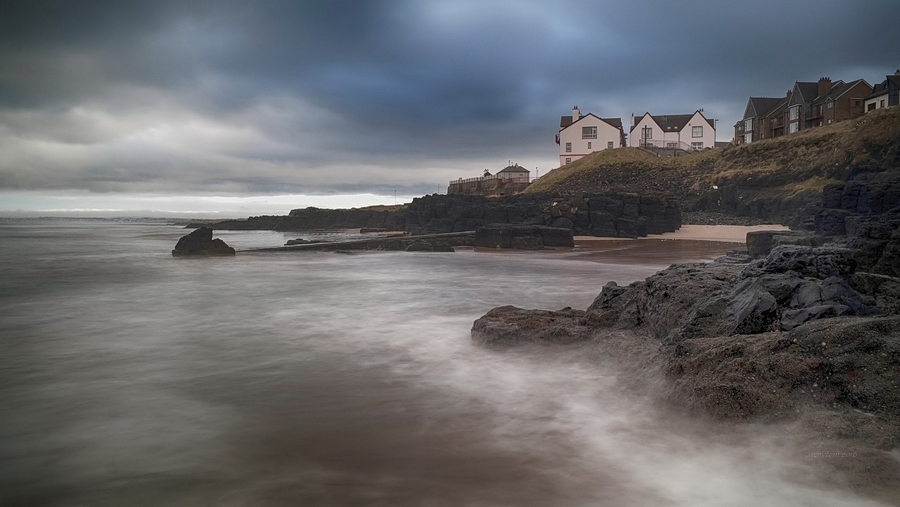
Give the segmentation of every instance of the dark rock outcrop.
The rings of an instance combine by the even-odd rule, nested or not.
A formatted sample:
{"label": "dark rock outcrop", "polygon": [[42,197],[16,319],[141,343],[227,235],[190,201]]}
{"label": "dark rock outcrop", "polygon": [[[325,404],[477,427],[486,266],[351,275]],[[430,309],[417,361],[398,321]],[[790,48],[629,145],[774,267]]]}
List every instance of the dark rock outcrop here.
{"label": "dark rock outcrop", "polygon": [[800,406],[817,403],[830,408],[840,406],[883,417],[881,431],[872,431],[867,437],[874,445],[887,449],[900,443],[897,425],[900,421],[900,370],[895,366],[900,354],[900,316],[885,318],[843,318],[811,322],[785,333],[769,333],[689,340],[661,349],[667,376],[671,382],[667,389],[671,399],[691,410],[728,418],[740,418],[761,415],[784,415]]}
{"label": "dark rock outcrop", "polygon": [[537,250],[547,247],[561,246],[574,247],[574,239],[572,229],[532,225],[495,224],[477,228],[475,234],[474,245],[479,247],[498,248],[506,248],[530,250]]}
{"label": "dark rock outcrop", "polygon": [[568,308],[557,311],[535,310],[526,310],[510,306],[504,306],[493,309],[473,323],[472,338],[477,343],[493,346],[505,346],[529,343],[544,343],[567,344],[583,341],[589,338],[592,330],[585,317],[587,312]]}
{"label": "dark rock outcrop", "polygon": [[[845,279],[854,276],[852,254],[847,248],[778,245],[763,260],[735,252],[714,262],[674,265],[642,281],[623,287],[608,282],[586,312],[566,308],[558,312],[501,307],[491,311],[473,324],[472,335],[474,341],[492,345],[523,343],[572,343],[588,340],[603,344],[611,333],[626,333],[656,341],[655,351],[636,359],[664,373],[667,380],[659,395],[669,403],[694,411],[725,418],[787,415],[808,404],[823,404],[830,411],[836,406],[874,413],[895,421],[860,434],[871,442],[900,442],[896,422],[900,416],[897,388],[900,384],[900,369],[893,367],[900,358],[900,316],[879,317],[875,299],[854,289]],[[623,354],[620,343],[607,354]]]}
{"label": "dark rock outcrop", "polygon": [[642,196],[627,194],[586,195],[579,197],[567,197],[537,194],[520,195],[489,199],[482,196],[462,195],[439,195],[435,194],[414,199],[406,211],[406,230],[414,234],[439,233],[466,231],[497,224],[538,225],[570,229],[574,235],[588,235],[614,237],[637,237],[677,230],[681,225],[680,208],[675,200],[654,196]]}
{"label": "dark rock outcrop", "polygon": [[212,239],[213,229],[206,227],[200,227],[189,234],[180,238],[172,252],[172,256],[234,256],[236,251],[220,239]]}

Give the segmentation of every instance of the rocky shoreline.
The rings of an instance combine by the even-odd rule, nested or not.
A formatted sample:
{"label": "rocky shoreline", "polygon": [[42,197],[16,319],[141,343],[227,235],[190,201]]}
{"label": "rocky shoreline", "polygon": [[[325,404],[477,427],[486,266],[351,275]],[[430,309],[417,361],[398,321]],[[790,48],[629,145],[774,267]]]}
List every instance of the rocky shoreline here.
{"label": "rocky shoreline", "polygon": [[[533,310],[504,306],[492,309],[472,324],[472,340],[483,346],[501,349],[525,344],[547,346],[588,346],[593,354],[610,359],[629,372],[625,382],[640,385],[662,404],[690,414],[722,420],[791,422],[803,428],[809,438],[832,442],[839,448],[866,453],[869,471],[887,482],[900,480],[900,462],[888,452],[900,448],[900,264],[897,260],[900,249],[900,207],[863,215],[852,210],[826,207],[840,205],[841,188],[830,190],[813,232],[749,232],[746,250],[733,252],[710,263],[676,264],[652,276],[624,287],[609,281],[587,309]],[[845,209],[857,201],[843,199]]]}

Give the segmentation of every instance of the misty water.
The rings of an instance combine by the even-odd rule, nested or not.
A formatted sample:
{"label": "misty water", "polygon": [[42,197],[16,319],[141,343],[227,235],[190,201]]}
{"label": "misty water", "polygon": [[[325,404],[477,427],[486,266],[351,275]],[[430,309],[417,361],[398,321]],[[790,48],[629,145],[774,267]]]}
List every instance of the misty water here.
{"label": "misty water", "polygon": [[[471,323],[492,307],[508,304],[529,308],[586,308],[609,279],[624,284],[647,276],[677,260],[708,260],[735,246],[723,243],[655,240],[609,242],[600,254],[581,251],[413,253],[239,253],[235,258],[189,259],[171,257],[170,250],[186,230],[168,225],[77,221],[10,221],[0,224],[0,343],[0,505],[198,505],[569,506],[876,505],[818,477],[814,463],[796,449],[785,449],[766,428],[725,426],[669,414],[637,389],[624,387],[616,367],[584,346],[491,351],[470,343]],[[216,235],[239,249],[279,245],[293,237],[271,232],[221,232]]]}

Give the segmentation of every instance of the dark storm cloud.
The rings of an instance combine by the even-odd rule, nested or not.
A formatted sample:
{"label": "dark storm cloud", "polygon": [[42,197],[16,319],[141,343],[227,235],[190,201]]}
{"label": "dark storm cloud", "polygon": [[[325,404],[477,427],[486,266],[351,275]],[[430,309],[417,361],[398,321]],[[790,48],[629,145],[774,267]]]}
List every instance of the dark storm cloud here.
{"label": "dark storm cloud", "polygon": [[730,139],[729,126],[738,120],[749,95],[781,95],[797,80],[866,78],[872,83],[900,65],[892,39],[899,16],[893,1],[733,2],[432,1],[156,1],[148,2],[72,1],[6,1],[0,29],[0,185],[6,188],[83,188],[95,190],[173,190],[209,188],[237,191],[336,191],[397,188],[423,188],[512,160],[547,168],[556,158],[555,132],[559,116],[575,105],[604,116],[690,112],[700,107],[719,120],[719,139]]}

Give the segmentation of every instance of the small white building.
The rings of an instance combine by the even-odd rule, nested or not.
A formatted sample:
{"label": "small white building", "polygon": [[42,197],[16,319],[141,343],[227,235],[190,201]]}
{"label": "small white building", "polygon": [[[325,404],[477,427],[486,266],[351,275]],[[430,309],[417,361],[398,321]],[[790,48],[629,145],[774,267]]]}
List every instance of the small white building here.
{"label": "small white building", "polygon": [[865,112],[892,107],[900,106],[900,69],[895,74],[886,76],[885,81],[874,86],[872,93],[865,98]]}
{"label": "small white building", "polygon": [[621,118],[600,118],[590,113],[582,116],[577,106],[574,106],[571,116],[561,116],[559,132],[555,138],[560,147],[560,166],[573,162],[593,152],[625,146],[625,141]]}
{"label": "small white building", "polygon": [[665,148],[680,149],[688,151],[715,147],[716,136],[715,129],[715,121],[705,117],[701,109],[692,114],[668,115],[658,115],[654,116],[647,113],[639,117],[632,116],[630,132],[631,147]]}
{"label": "small white building", "polygon": [[496,173],[495,177],[499,179],[504,183],[530,183],[530,171],[516,164],[514,164],[501,170]]}

